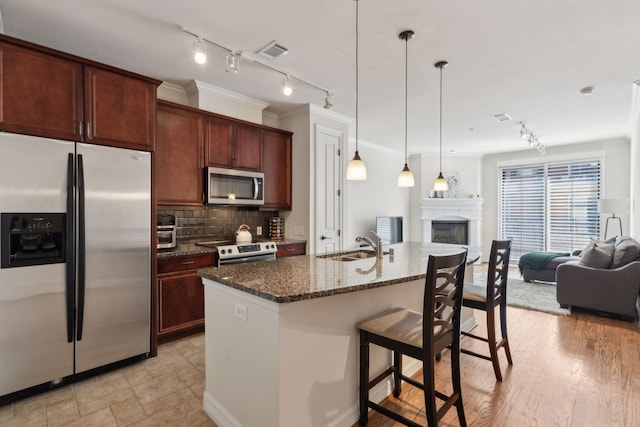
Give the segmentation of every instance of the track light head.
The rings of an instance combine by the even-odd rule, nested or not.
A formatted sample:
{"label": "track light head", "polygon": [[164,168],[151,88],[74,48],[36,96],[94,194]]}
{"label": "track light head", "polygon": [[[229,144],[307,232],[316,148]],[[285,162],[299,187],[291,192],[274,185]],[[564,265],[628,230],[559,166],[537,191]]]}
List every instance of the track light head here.
{"label": "track light head", "polygon": [[327,93],[324,99],[324,108],[327,109],[333,107],[333,94],[328,92]]}
{"label": "track light head", "polygon": [[204,42],[199,36],[194,42],[193,44],[194,50],[194,58],[195,62],[199,64],[205,64],[207,59],[206,54],[206,50]]}
{"label": "track light head", "polygon": [[228,72],[234,73],[238,73],[240,71],[239,66],[240,68],[240,57],[237,53],[232,52],[226,56],[226,65],[225,70]]}
{"label": "track light head", "polygon": [[286,96],[290,96],[293,92],[293,83],[289,76],[285,75],[283,79],[283,94]]}

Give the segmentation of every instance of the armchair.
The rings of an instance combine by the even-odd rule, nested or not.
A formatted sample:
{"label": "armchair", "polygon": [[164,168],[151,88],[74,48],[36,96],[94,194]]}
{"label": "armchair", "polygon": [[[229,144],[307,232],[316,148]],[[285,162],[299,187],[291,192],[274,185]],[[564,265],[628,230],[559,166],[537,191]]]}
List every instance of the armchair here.
{"label": "armchair", "polygon": [[640,290],[640,261],[634,261],[617,268],[595,268],[580,264],[576,261],[570,261],[559,265],[556,272],[557,291],[557,301],[562,307],[575,306],[621,315],[634,320],[638,319],[637,303]]}

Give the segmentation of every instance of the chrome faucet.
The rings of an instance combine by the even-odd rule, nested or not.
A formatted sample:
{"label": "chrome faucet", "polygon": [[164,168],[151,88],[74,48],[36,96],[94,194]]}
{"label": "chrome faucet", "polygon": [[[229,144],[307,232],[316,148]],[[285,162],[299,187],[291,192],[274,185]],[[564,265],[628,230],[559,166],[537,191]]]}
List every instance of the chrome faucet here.
{"label": "chrome faucet", "polygon": [[363,241],[370,245],[374,250],[376,254],[376,258],[383,258],[383,251],[382,238],[373,231],[370,232],[375,236],[376,240],[375,242],[370,238],[366,236],[359,236],[355,238],[356,242],[360,242]]}

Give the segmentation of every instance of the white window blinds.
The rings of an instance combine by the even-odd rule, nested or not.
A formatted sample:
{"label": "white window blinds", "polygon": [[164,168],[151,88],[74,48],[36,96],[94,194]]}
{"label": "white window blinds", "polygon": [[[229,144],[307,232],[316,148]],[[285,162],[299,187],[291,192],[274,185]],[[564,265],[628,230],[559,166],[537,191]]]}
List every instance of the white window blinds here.
{"label": "white window blinds", "polygon": [[551,164],[547,166],[549,207],[548,213],[549,217],[547,231],[547,250],[552,251],[571,252],[577,249],[581,249],[592,239],[598,239],[599,223],[599,216],[597,210],[597,204],[600,194],[600,161],[587,161],[585,162]]}
{"label": "white window blinds", "polygon": [[599,160],[544,164],[501,168],[500,209],[500,238],[512,238],[512,247],[511,258],[516,261],[522,254],[533,251],[548,251],[571,252],[576,249],[582,249],[589,240],[599,238],[599,218],[597,210],[597,201],[600,197],[600,186],[601,166]]}
{"label": "white window blinds", "polygon": [[535,166],[501,169],[501,239],[512,239],[511,259],[516,260],[524,253],[534,251],[544,251],[544,243],[545,199],[544,195],[545,185],[544,166],[540,165]]}

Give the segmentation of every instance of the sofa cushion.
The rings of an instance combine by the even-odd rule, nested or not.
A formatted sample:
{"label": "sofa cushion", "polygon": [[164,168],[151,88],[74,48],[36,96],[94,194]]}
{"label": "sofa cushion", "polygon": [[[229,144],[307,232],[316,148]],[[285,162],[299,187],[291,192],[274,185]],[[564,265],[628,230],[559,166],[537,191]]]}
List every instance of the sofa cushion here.
{"label": "sofa cushion", "polygon": [[621,267],[635,260],[640,254],[640,248],[637,242],[631,236],[622,236],[617,238],[614,247],[614,253],[609,268],[616,268]]}
{"label": "sofa cushion", "polygon": [[605,243],[597,241],[591,242],[583,251],[579,263],[586,266],[596,268],[608,268],[611,262],[614,252],[614,243]]}

